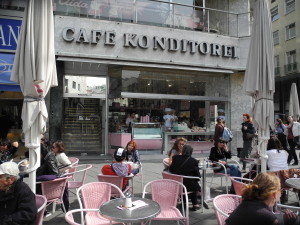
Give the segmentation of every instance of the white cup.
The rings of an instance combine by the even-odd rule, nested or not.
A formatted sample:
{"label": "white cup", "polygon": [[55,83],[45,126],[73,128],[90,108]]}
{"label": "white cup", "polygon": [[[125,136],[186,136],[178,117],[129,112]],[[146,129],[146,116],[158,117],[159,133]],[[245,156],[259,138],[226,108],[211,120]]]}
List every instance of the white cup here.
{"label": "white cup", "polygon": [[125,201],[125,207],[128,208],[132,207],[132,199],[130,198],[126,198]]}

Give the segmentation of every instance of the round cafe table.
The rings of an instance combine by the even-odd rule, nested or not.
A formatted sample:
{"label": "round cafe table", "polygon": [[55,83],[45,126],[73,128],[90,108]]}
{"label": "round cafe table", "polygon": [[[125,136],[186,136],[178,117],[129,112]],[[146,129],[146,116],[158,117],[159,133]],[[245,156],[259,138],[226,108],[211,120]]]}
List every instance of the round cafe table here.
{"label": "round cafe table", "polygon": [[136,222],[141,222],[152,219],[153,218],[157,216],[160,212],[160,207],[158,203],[152,200],[144,198],[137,197],[133,197],[132,202],[137,201],[135,200],[140,200],[148,204],[149,205],[145,206],[135,209],[132,210],[128,209],[120,209],[119,207],[125,204],[125,198],[122,198],[114,199],[105,203],[101,206],[99,210],[101,215],[106,218],[110,220],[121,222],[129,224]]}
{"label": "round cafe table", "polygon": [[286,179],[285,182],[287,185],[293,188],[300,190],[300,178],[288,178],[290,179]]}

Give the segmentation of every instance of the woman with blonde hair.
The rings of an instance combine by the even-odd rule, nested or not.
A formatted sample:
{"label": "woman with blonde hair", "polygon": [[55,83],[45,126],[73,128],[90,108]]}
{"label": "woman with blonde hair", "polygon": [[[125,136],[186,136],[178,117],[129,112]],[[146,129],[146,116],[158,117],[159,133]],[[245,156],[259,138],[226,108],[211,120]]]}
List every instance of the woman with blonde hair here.
{"label": "woman with blonde hair", "polygon": [[252,224],[261,225],[272,225],[279,224],[277,217],[272,213],[272,208],[279,199],[281,195],[281,191],[280,180],[275,174],[271,173],[260,173],[253,181],[252,183],[244,187],[242,191],[242,202],[230,215],[226,222],[227,225],[241,225],[239,224],[248,225],[254,225]]}

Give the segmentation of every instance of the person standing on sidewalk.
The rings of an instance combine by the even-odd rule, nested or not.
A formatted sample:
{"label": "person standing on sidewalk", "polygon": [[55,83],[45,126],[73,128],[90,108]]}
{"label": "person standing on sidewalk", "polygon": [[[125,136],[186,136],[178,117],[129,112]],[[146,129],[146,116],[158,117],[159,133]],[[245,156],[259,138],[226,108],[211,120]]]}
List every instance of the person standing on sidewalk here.
{"label": "person standing on sidewalk", "polygon": [[[244,113],[246,114],[243,114],[243,121],[241,130],[243,134],[243,148],[240,157],[242,159],[248,158],[251,153],[252,149],[252,141],[255,133],[255,129],[253,125],[252,119],[248,113]],[[244,173],[246,169],[246,163],[247,162],[243,161],[243,167],[241,172]]]}
{"label": "person standing on sidewalk", "polygon": [[292,159],[294,159],[294,164],[292,165],[298,165],[298,158],[295,151],[296,143],[298,143],[300,139],[300,123],[296,122],[293,121],[293,117],[292,116],[288,116],[288,119],[287,117],[289,124],[285,132],[286,132],[288,143],[290,147],[289,155],[288,160],[288,164],[290,164]]}

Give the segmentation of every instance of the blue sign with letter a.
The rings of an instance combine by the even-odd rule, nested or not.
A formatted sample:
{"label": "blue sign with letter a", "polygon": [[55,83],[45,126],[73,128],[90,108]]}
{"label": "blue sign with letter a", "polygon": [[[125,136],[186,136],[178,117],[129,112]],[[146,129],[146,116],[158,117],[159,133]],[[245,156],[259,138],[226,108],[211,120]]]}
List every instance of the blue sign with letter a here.
{"label": "blue sign with letter a", "polygon": [[15,51],[17,47],[18,39],[20,32],[22,20],[0,18],[0,51],[14,52]]}

